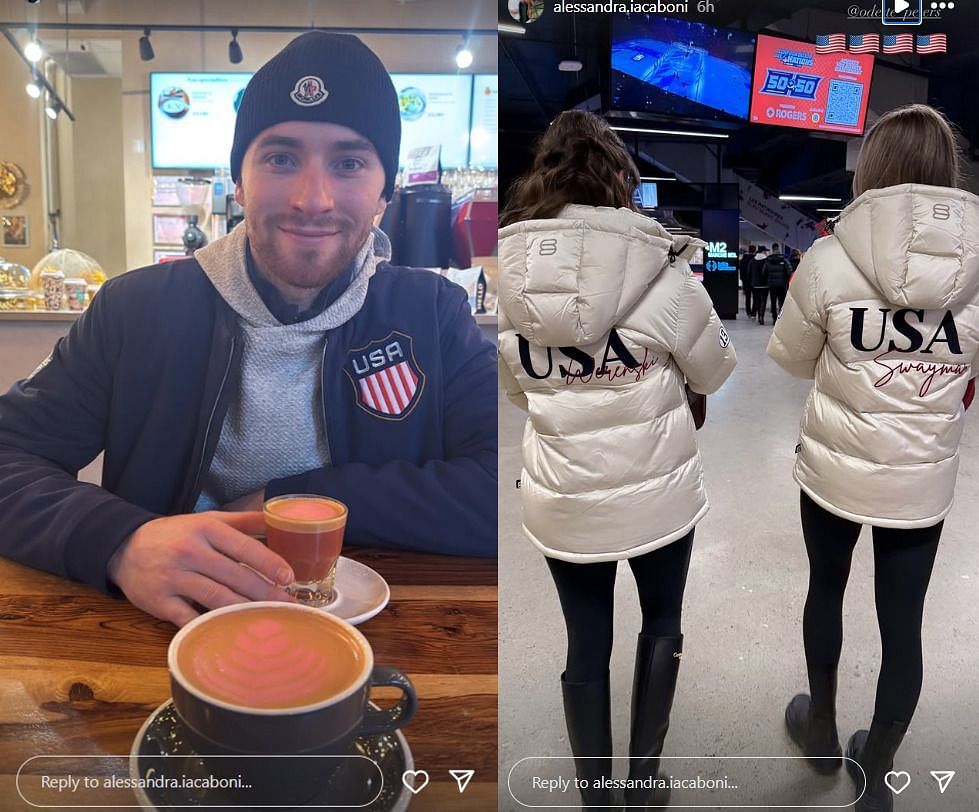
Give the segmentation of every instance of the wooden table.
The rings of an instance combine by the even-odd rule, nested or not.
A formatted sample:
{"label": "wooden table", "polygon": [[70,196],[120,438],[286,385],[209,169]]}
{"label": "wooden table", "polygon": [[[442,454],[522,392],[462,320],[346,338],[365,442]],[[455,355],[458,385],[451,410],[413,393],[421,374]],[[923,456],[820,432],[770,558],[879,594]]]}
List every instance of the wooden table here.
{"label": "wooden table", "polygon": [[[17,793],[14,778],[21,763],[35,755],[126,755],[145,718],[170,696],[166,662],[167,646],[176,628],[131,606],[128,602],[107,597],[89,587],[0,559],[0,811],[34,810]],[[376,663],[398,666],[412,679],[419,697],[418,713],[405,729],[417,769],[429,772],[431,782],[411,801],[411,812],[489,812],[497,807],[497,561],[389,551],[356,550],[344,553],[378,570],[391,586],[391,602],[382,613],[359,627],[373,645]],[[449,769],[475,769],[475,777],[461,795]]]}

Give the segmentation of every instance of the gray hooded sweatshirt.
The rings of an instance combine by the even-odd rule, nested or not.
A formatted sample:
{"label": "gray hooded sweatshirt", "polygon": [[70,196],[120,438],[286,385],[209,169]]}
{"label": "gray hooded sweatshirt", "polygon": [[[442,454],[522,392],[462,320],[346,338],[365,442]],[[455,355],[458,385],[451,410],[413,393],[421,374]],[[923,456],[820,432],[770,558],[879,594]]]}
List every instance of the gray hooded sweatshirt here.
{"label": "gray hooded sweatshirt", "polygon": [[243,223],[227,236],[195,252],[195,257],[222,298],[238,315],[240,337],[243,342],[242,367],[211,465],[203,479],[203,489],[194,511],[214,509],[245,495],[264,489],[268,481],[331,465],[327,440],[327,420],[321,395],[323,356],[330,331],[353,318],[364,304],[370,279],[379,263],[390,259],[390,243],[384,233],[374,228],[353,262],[356,268],[348,288],[320,314],[311,319],[294,324],[282,325],[270,312],[248,278],[246,266],[246,235]]}

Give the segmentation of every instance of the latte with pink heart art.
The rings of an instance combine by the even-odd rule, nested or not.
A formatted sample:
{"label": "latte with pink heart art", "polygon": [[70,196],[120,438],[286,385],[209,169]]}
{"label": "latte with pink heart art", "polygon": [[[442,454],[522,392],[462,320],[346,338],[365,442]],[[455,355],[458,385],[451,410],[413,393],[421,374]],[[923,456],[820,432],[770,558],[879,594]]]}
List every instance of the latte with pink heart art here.
{"label": "latte with pink heart art", "polygon": [[290,709],[321,703],[343,694],[364,681],[368,655],[360,641],[344,627],[312,612],[278,611],[268,608],[256,608],[216,615],[189,632],[181,642],[177,656],[180,672],[191,687],[210,698],[241,707],[259,709]]}

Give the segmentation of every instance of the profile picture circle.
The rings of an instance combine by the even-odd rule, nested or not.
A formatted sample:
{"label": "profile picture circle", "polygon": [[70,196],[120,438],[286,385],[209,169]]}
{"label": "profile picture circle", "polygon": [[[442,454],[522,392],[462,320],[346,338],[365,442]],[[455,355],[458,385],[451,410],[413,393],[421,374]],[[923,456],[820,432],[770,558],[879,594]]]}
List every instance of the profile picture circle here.
{"label": "profile picture circle", "polygon": [[401,90],[398,95],[398,100],[401,117],[403,121],[410,122],[415,121],[423,116],[427,107],[427,100],[423,91],[416,87],[409,86]]}
{"label": "profile picture circle", "polygon": [[544,0],[508,0],[508,10],[512,18],[516,21],[523,24],[528,24],[535,21],[540,17],[544,10]]}
{"label": "profile picture circle", "polygon": [[167,116],[174,119],[179,119],[186,115],[190,107],[189,95],[182,88],[176,87],[165,89],[160,95],[157,104],[161,112]]}

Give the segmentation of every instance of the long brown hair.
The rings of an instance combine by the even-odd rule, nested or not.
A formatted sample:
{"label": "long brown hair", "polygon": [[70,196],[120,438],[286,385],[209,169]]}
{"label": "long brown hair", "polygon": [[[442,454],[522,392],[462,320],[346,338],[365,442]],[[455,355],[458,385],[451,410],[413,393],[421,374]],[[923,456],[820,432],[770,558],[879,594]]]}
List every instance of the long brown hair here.
{"label": "long brown hair", "polygon": [[939,111],[925,104],[912,104],[888,112],[875,123],[866,137],[860,152],[853,180],[853,193],[855,198],[868,190],[909,183],[955,188],[961,185],[961,160],[952,127]]}
{"label": "long brown hair", "polygon": [[554,218],[566,205],[573,203],[594,206],[631,207],[633,192],[639,181],[639,173],[623,142],[604,119],[585,111],[566,111],[559,114],[538,141],[532,168],[511,186],[508,202],[500,216],[500,227],[525,220]]}

